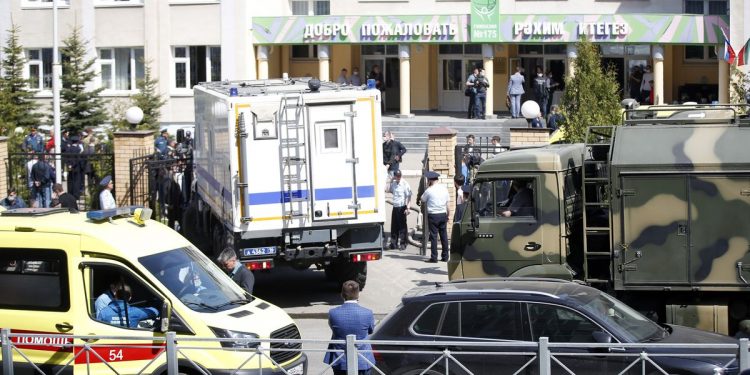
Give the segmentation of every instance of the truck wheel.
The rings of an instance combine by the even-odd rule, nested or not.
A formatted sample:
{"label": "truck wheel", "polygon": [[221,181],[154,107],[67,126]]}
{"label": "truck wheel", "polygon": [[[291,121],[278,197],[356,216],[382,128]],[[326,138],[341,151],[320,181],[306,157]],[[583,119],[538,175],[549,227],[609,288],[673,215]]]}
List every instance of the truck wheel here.
{"label": "truck wheel", "polygon": [[347,263],[342,263],[337,267],[339,270],[338,274],[339,278],[339,284],[343,284],[345,281],[352,280],[358,282],[360,286],[360,290],[364,289],[366,283],[367,273],[367,262],[345,262]]}
{"label": "truck wheel", "polygon": [[329,264],[324,266],[324,271],[326,280],[329,281],[336,281],[337,279],[337,266],[336,268],[337,263],[335,262],[330,262]]}

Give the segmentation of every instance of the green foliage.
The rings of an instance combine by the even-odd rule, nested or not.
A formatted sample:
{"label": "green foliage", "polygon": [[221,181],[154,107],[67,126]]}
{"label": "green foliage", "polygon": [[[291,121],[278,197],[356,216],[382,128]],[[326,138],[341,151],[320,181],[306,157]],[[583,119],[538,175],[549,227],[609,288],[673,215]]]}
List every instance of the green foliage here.
{"label": "green foliage", "polygon": [[38,105],[33,99],[34,93],[29,91],[29,80],[23,77],[25,59],[22,46],[20,45],[18,35],[21,29],[13,23],[8,30],[9,35],[2,49],[3,60],[1,66],[4,73],[0,80],[0,136],[11,136],[17,126],[26,129],[39,125],[41,114],[36,112]]}
{"label": "green foliage", "polygon": [[61,97],[61,121],[62,127],[67,129],[74,133],[78,133],[85,128],[97,126],[106,121],[107,117],[102,100],[99,95],[103,88],[87,91],[86,84],[92,81],[98,74],[92,69],[96,59],[86,59],[88,42],[82,39],[79,28],[75,28],[70,36],[64,42],[62,53],[65,57],[63,61],[63,69]]}
{"label": "green foliage", "polygon": [[[743,104],[747,103],[746,98],[749,91],[750,93],[750,77],[734,64],[730,65],[730,104]],[[739,110],[743,113],[747,111],[746,107],[740,107]]]}
{"label": "green foliage", "polygon": [[561,104],[561,110],[565,120],[561,126],[567,141],[572,142],[584,142],[587,127],[595,125],[612,125],[619,124],[621,115],[620,100],[620,87],[617,81],[616,72],[610,67],[603,69],[598,47],[589,40],[584,38],[577,42],[577,57],[575,61],[575,75],[565,77],[565,88]]}
{"label": "green foliage", "polygon": [[135,128],[138,130],[153,130],[158,129],[159,125],[160,110],[166,101],[158,91],[158,79],[153,77],[149,62],[144,62],[144,78],[137,81],[137,86],[139,92],[131,96],[134,105],[142,109],[144,115],[142,122]]}

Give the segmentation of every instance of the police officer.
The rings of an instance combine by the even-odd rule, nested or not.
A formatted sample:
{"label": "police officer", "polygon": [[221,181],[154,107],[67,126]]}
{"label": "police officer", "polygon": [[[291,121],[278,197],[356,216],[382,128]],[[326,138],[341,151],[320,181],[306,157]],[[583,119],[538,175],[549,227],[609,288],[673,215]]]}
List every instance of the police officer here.
{"label": "police officer", "polygon": [[144,308],[128,305],[132,295],[132,291],[129,285],[123,283],[118,285],[117,289],[114,295],[114,299],[102,310],[97,313],[97,320],[108,324],[132,328],[136,328],[139,322],[146,319],[154,319],[158,317],[159,311],[152,307],[148,307]]}
{"label": "police officer", "polygon": [[169,137],[167,129],[162,129],[160,137],[157,137],[154,143],[155,151],[158,155],[157,156],[161,159],[165,159],[168,153]]}
{"label": "police officer", "polygon": [[439,234],[442,247],[441,261],[448,261],[448,249],[447,222],[449,214],[448,202],[450,198],[448,190],[446,186],[438,182],[439,174],[429,170],[425,175],[428,181],[428,187],[421,196],[422,208],[427,210],[431,244],[431,258],[425,262],[434,263],[438,263],[437,252],[437,240]]}

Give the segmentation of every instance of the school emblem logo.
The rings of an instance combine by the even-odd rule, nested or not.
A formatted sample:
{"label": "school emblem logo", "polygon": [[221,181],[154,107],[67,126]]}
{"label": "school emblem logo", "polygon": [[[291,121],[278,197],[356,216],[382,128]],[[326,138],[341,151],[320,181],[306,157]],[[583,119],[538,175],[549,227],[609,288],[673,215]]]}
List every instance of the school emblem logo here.
{"label": "school emblem logo", "polygon": [[473,13],[485,19],[491,17],[496,10],[498,0],[472,0]]}

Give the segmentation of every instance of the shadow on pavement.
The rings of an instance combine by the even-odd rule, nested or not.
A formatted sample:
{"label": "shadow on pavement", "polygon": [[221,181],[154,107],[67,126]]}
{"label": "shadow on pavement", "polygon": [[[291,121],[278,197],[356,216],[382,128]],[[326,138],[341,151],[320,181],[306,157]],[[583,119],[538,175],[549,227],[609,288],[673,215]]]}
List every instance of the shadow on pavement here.
{"label": "shadow on pavement", "polygon": [[254,295],[285,309],[289,308],[319,305],[337,305],[341,303],[338,283],[327,281],[323,271],[312,268],[302,271],[286,267],[281,267],[267,272],[254,272],[255,278]]}

